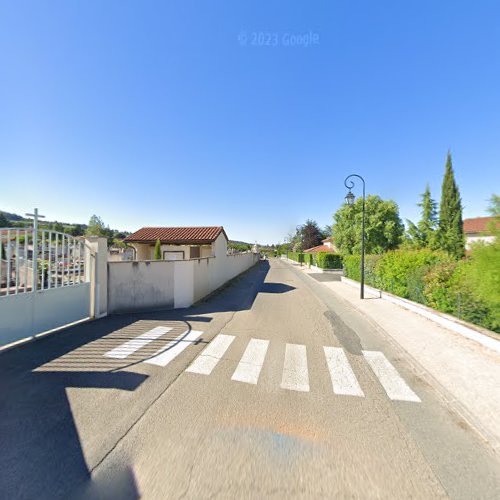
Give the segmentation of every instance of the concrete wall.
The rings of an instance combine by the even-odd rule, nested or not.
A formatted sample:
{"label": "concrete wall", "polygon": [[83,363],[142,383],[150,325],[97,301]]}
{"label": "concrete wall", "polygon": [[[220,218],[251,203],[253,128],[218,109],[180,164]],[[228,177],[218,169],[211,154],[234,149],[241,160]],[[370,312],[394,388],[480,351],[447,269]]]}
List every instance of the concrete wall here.
{"label": "concrete wall", "polygon": [[[215,290],[231,279],[253,266],[259,260],[259,254],[246,253],[179,261],[108,262],[108,312],[113,313],[153,309],[176,308],[188,307]],[[223,241],[218,242],[219,251],[226,250],[226,243],[223,237]]]}
{"label": "concrete wall", "polygon": [[466,249],[470,249],[473,244],[475,243],[482,242],[488,244],[493,242],[495,238],[494,236],[472,236],[466,235],[466,243],[465,245]]}
{"label": "concrete wall", "polygon": [[174,307],[174,262],[158,261],[147,261],[143,262],[133,261],[125,261],[121,262],[108,262],[108,312],[121,312],[150,309],[170,308]]}

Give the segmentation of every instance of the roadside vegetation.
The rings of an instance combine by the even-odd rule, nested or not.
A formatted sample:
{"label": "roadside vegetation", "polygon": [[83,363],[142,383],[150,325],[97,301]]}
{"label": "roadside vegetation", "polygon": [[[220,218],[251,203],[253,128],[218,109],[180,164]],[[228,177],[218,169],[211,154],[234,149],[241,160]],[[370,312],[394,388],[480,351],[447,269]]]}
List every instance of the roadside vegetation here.
{"label": "roadside vegetation", "polygon": [[[494,218],[490,228],[495,240],[487,244],[483,242],[476,243],[466,252],[463,228],[462,203],[458,186],[455,179],[451,154],[448,152],[439,205],[432,197],[430,189],[427,184],[418,204],[421,210],[421,217],[418,222],[406,221],[406,228],[400,217],[398,205],[392,200],[384,200],[374,194],[366,197],[365,224],[365,284],[422,304],[491,330],[500,333],[500,196],[492,195],[489,211]],[[361,277],[362,198],[358,198],[352,206],[343,206],[335,213],[333,226],[322,231],[314,221],[309,220],[302,226],[297,227],[296,233],[288,236],[286,242],[276,246],[276,252],[298,262],[325,268],[343,268],[346,277],[359,281]],[[316,234],[313,243],[331,236],[338,254],[327,253],[303,254],[303,250],[315,245],[305,242],[304,234]]]}
{"label": "roadside vegetation", "polygon": [[[491,230],[495,238],[492,243],[474,243],[466,255],[463,230],[462,207],[459,190],[455,180],[450,153],[448,154],[443,181],[439,214],[428,185],[421,197],[421,220],[416,224],[408,220],[407,234],[401,235],[399,228],[387,239],[385,249],[380,243],[380,232],[373,233],[370,226],[366,233],[369,252],[365,259],[365,280],[366,284],[422,304],[491,330],[500,333],[500,196],[492,195],[489,211],[495,218]],[[360,256],[357,246],[342,246],[344,276],[360,281]],[[333,231],[337,240],[339,231],[343,230],[342,225],[334,224]],[[398,248],[389,248],[388,242],[392,242],[400,237]],[[398,227],[391,218],[390,227]],[[344,212],[346,207],[342,207],[336,215],[340,212]],[[360,226],[355,219],[353,225]]]}

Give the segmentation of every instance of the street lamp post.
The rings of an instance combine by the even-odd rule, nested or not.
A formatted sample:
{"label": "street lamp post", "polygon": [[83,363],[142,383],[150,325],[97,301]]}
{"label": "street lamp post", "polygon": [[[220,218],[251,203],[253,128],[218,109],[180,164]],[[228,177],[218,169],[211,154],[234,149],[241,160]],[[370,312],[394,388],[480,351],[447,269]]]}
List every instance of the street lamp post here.
{"label": "street lamp post", "polygon": [[361,252],[361,279],[360,298],[364,300],[364,261],[365,225],[365,182],[363,178],[359,175],[355,174],[350,174],[344,181],[344,185],[349,191],[345,198],[346,202],[349,206],[354,205],[355,197],[351,190],[355,184],[353,180],[349,180],[354,177],[355,177],[361,180],[363,185],[362,212],[362,229]]}

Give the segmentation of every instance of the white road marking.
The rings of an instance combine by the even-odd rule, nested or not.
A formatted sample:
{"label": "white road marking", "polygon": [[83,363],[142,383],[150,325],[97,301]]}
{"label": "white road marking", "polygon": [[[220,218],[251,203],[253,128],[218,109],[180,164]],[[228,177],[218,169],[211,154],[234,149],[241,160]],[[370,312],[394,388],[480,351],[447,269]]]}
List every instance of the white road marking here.
{"label": "white road marking", "polygon": [[201,354],[186,370],[186,372],[196,373],[205,375],[209,375],[223,356],[231,344],[235,337],[228,335],[220,334],[214,338],[210,344],[205,348]]}
{"label": "white road marking", "polygon": [[258,380],[264,361],[269,344],[269,340],[255,339],[252,338],[248,344],[246,349],[232,377],[232,380],[253,384],[257,384]]}
{"label": "white road marking", "polygon": [[325,345],[324,350],[328,367],[330,374],[334,393],[344,395],[364,397],[364,394],[349,363],[347,357],[342,348],[326,346]]}
{"label": "white road marking", "polygon": [[105,353],[103,356],[116,359],[124,359],[146,345],[173,329],[169,327],[158,326],[144,333]]}
{"label": "white road marking", "polygon": [[309,384],[306,345],[286,344],[284,365],[281,386],[281,388],[298,391],[307,392],[309,391]]}
{"label": "white road marking", "polygon": [[165,347],[160,350],[158,354],[144,361],[145,363],[165,367],[170,362],[186,348],[199,338],[204,333],[200,331],[192,330],[188,333],[185,332],[174,340],[168,343]]}
{"label": "white road marking", "polygon": [[384,355],[383,353],[376,351],[362,351],[368,363],[380,382],[388,396],[391,400],[395,400],[417,402],[421,402],[420,398],[413,392],[401,377],[397,371]]}

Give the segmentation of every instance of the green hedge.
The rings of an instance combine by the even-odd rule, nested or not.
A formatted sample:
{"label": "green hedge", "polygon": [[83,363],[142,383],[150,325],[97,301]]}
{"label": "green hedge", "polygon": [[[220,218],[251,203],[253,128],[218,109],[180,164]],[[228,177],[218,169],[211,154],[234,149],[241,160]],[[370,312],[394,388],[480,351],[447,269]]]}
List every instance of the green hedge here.
{"label": "green hedge", "polygon": [[327,252],[317,252],[316,255],[317,266],[323,269],[342,269],[342,258],[340,255]]}
{"label": "green hedge", "polygon": [[321,268],[326,269],[342,269],[342,257],[339,255],[327,252],[308,253],[290,252],[287,253],[288,258],[297,262],[306,264],[307,265],[314,265]]}
{"label": "green hedge", "polygon": [[[375,256],[371,255],[365,257],[365,284],[420,303],[500,333],[500,285],[500,272],[497,264],[500,260],[500,247],[498,243],[473,249],[469,259],[456,262],[444,253],[427,250],[404,251],[398,250]],[[344,276],[359,281],[361,277],[360,264],[360,256],[345,256],[343,260]]]}

